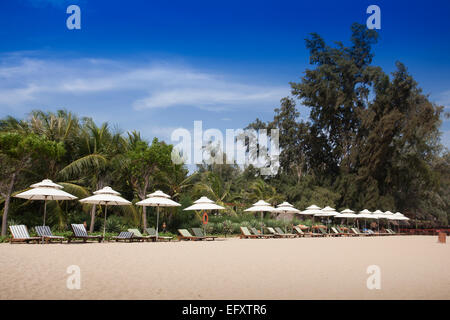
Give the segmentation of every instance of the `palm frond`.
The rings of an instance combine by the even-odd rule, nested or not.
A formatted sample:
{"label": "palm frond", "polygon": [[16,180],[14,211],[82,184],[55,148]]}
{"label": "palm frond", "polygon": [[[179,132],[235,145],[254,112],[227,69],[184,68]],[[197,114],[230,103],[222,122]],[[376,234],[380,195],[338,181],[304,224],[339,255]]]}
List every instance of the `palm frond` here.
{"label": "palm frond", "polygon": [[65,179],[82,174],[84,172],[94,169],[104,169],[107,163],[107,159],[103,156],[99,154],[91,154],[80,158],[74,161],[68,165],[59,172],[59,176]]}

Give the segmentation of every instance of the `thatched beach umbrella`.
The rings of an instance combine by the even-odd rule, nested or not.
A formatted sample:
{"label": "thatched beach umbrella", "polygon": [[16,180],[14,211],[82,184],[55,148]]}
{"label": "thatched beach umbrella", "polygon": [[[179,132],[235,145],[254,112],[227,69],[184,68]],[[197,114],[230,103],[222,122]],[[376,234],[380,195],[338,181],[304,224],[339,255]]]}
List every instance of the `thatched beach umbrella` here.
{"label": "thatched beach umbrella", "polygon": [[[300,213],[300,210],[296,209],[293,205],[287,202],[280,203],[277,207],[275,212],[284,213],[284,214],[289,213]],[[283,218],[284,220],[284,217]]]}
{"label": "thatched beach umbrella", "polygon": [[157,207],[157,211],[156,232],[156,242],[158,239],[159,215],[159,207],[172,207],[181,206],[180,204],[170,199],[170,196],[166,194],[159,190],[156,191],[148,195],[147,194],[148,198],[145,199],[136,203],[137,205],[144,206],[150,206]]}
{"label": "thatched beach umbrella", "polygon": [[313,219],[314,217],[314,215],[318,213],[321,213],[321,208],[314,204],[308,207],[304,210],[299,213],[299,214],[304,215],[311,215]]}
{"label": "thatched beach umbrella", "polygon": [[394,215],[395,214],[390,211],[386,211],[383,213],[383,217],[381,218],[386,219],[387,224],[388,228],[390,227],[389,222]]}
{"label": "thatched beach umbrella", "polygon": [[277,209],[273,207],[268,203],[263,200],[259,200],[259,201],[253,204],[252,207],[249,208],[244,210],[244,211],[249,212],[261,212],[261,234],[263,234],[263,212],[273,212],[277,210]]}
{"label": "thatched beach umbrella", "polygon": [[377,210],[372,213],[374,219],[377,219],[378,231],[379,234],[379,219],[382,219],[384,214],[381,210]]}
{"label": "thatched beach umbrella", "polygon": [[324,207],[319,213],[315,214],[314,217],[326,217],[327,219],[327,231],[328,229],[328,225],[329,225],[328,221],[329,217],[335,216],[335,215],[339,213],[335,210],[335,209],[328,206]]}
{"label": "thatched beach umbrella", "polygon": [[[392,220],[401,221],[406,221],[411,220],[399,212],[394,213],[396,214],[391,215],[388,219]],[[398,233],[400,229],[400,223],[398,226]]]}
{"label": "thatched beach umbrella", "polygon": [[[224,210],[225,208],[219,205],[218,205],[208,198],[204,196],[199,199],[195,201],[194,200],[194,204],[182,210],[186,211],[193,210],[195,211],[198,210],[203,210],[207,211],[214,210]],[[206,236],[206,231],[204,226],[204,232]]]}
{"label": "thatched beach umbrella", "polygon": [[115,191],[111,187],[107,186],[104,188],[94,192],[92,196],[79,200],[82,203],[90,204],[105,205],[104,225],[103,228],[103,240],[105,237],[106,229],[106,225],[107,211],[108,205],[131,205],[131,202],[121,197],[119,192]]}
{"label": "thatched beach umbrella", "polygon": [[45,226],[46,216],[46,208],[48,200],[74,200],[78,198],[62,190],[63,186],[55,183],[48,179],[44,179],[44,180],[38,183],[31,185],[31,189],[15,195],[15,197],[30,200],[44,200],[44,209],[43,226]]}
{"label": "thatched beach umbrella", "polygon": [[374,219],[373,215],[372,214],[369,210],[365,209],[361,211],[360,211],[358,215],[357,214],[357,219],[362,218],[360,219],[364,219],[364,227],[366,230],[366,219]]}

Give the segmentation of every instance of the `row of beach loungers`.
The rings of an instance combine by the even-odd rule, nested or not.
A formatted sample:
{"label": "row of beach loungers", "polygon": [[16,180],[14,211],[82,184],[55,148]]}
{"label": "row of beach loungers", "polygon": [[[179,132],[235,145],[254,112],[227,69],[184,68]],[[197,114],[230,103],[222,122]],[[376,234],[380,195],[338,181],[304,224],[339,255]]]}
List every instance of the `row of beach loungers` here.
{"label": "row of beach loungers", "polygon": [[325,237],[330,236],[334,237],[347,236],[378,236],[401,235],[390,229],[386,229],[386,232],[382,233],[376,233],[371,230],[363,233],[357,228],[350,228],[348,233],[338,227],[331,227],[330,232],[327,232],[325,228],[317,228],[315,232],[304,232],[299,226],[293,226],[293,233],[285,233],[281,228],[277,227],[273,228],[271,227],[267,227],[268,234],[262,234],[260,231],[253,227],[241,227],[241,233],[240,238],[283,238],[304,237],[308,236],[313,237]]}
{"label": "row of beach loungers", "polygon": [[[37,243],[42,242],[46,243],[55,242],[59,242],[61,243],[66,240],[65,237],[53,235],[53,234],[49,226],[37,226],[34,228],[38,236],[34,237],[31,237],[26,226],[24,225],[14,225],[9,227],[11,234],[10,243],[23,242],[28,243],[35,242]],[[116,236],[109,239],[115,241],[133,242],[146,241],[171,241],[174,237],[160,236],[161,235],[156,236],[156,230],[153,228],[146,228],[147,235],[142,235],[138,229],[128,229],[128,231],[121,232]],[[93,241],[101,242],[103,240],[103,236],[99,235],[89,235],[84,225],[82,224],[71,224],[71,229],[73,234],[67,237],[67,243],[71,243],[74,240],[81,240],[82,242]],[[214,240],[218,237],[212,236],[205,236],[201,228],[192,228],[193,235],[186,229],[178,229],[179,234],[178,239],[181,240]]]}
{"label": "row of beach loungers", "polygon": [[[318,228],[316,232],[304,232],[299,226],[293,226],[293,233],[285,233],[280,227],[267,227],[268,234],[263,234],[254,227],[241,227],[241,233],[240,238],[283,238],[304,237],[309,236],[313,237],[340,236],[368,236],[391,235],[399,235],[390,229],[386,229],[386,233],[376,233],[370,230],[367,232],[363,233],[357,228],[349,228],[350,232],[345,232],[338,227],[331,227],[329,234],[324,228]],[[49,226],[35,226],[37,237],[30,237],[26,225],[15,225],[9,227],[11,232],[10,243],[17,242],[43,242],[47,243],[52,242],[59,242],[61,243],[67,239],[61,236],[54,236]],[[156,230],[153,228],[146,228],[147,235],[143,235],[138,229],[128,229],[128,231],[121,232],[116,236],[109,239],[115,241],[131,242],[142,241],[170,241],[174,238],[165,236],[156,236]],[[82,240],[83,242],[92,241],[102,242],[104,236],[98,235],[89,235],[86,230],[84,224],[70,224],[73,234],[67,237],[68,244],[74,240]],[[191,228],[193,235],[186,229],[178,229],[178,240],[189,240],[193,241],[210,240],[215,240],[217,236],[206,236],[201,228]]]}

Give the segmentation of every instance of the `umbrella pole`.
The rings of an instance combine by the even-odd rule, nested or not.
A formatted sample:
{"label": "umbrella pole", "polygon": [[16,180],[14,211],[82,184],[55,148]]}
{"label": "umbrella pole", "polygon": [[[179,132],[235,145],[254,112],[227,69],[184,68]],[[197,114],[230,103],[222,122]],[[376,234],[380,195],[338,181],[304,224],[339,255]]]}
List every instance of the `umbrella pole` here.
{"label": "umbrella pole", "polygon": [[107,209],[107,203],[105,206],[105,212],[104,221],[103,236],[103,241],[105,241],[106,225]]}
{"label": "umbrella pole", "polygon": [[158,234],[159,218],[159,205],[157,205],[157,214],[156,229],[156,241],[158,241]]}
{"label": "umbrella pole", "polygon": [[[47,196],[45,196],[44,203],[44,213],[43,226],[45,226],[46,214],[46,208],[47,200]],[[44,244],[44,237],[42,237],[42,242],[40,243]]]}
{"label": "umbrella pole", "polygon": [[261,212],[261,234],[263,234],[263,212]]}
{"label": "umbrella pole", "polygon": [[47,197],[45,197],[44,204],[44,215],[43,222],[43,226],[45,226],[46,215],[46,211]]}

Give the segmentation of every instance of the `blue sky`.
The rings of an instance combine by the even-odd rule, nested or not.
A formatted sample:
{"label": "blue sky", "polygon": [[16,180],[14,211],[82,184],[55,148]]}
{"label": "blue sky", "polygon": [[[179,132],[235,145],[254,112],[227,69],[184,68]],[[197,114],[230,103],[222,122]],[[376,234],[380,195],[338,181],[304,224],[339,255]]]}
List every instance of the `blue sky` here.
{"label": "blue sky", "polygon": [[[170,142],[170,133],[177,127],[192,129],[194,120],[203,120],[203,128],[234,129],[243,128],[257,117],[263,120],[271,120],[281,98],[290,94],[289,81],[298,81],[308,66],[308,54],[303,41],[311,31],[322,35],[328,43],[337,40],[347,43],[350,36],[350,26],[353,22],[366,23],[366,7],[376,3],[381,9],[380,41],[374,48],[375,58],[373,63],[380,66],[387,72],[393,72],[396,60],[403,62],[432,101],[445,106],[450,112],[450,1],[443,1],[305,1],[123,1],[7,0],[0,3],[0,118],[9,115],[24,117],[33,109],[55,110],[63,107],[82,116],[90,116],[99,122],[107,121],[125,130],[138,129],[148,140],[155,136]],[[81,7],[81,30],[67,30],[66,25],[66,7],[75,3]],[[444,144],[450,148],[450,124],[447,119],[442,126]],[[306,108],[299,106],[303,119],[310,113]]]}

